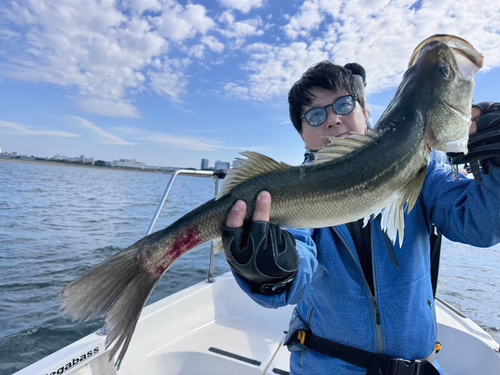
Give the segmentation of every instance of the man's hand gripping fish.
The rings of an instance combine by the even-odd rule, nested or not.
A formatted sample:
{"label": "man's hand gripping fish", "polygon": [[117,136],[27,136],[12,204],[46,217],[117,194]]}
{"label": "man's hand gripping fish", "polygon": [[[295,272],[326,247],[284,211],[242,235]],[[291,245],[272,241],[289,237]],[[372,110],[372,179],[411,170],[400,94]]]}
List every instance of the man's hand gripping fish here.
{"label": "man's hand gripping fish", "polygon": [[205,242],[221,237],[223,224],[231,208],[238,199],[244,200],[248,208],[247,219],[251,218],[256,197],[263,190],[269,191],[273,200],[270,221],[282,227],[315,228],[335,226],[381,213],[383,227],[393,241],[402,244],[404,232],[404,211],[410,212],[417,201],[426,173],[430,148],[451,152],[467,152],[467,144],[474,84],[473,77],[482,66],[483,58],[469,42],[454,36],[436,35],[423,41],[412,54],[409,66],[393,99],[373,131],[369,129],[365,135],[354,134],[344,139],[331,139],[329,145],[318,152],[314,163],[293,167],[254,152],[243,153],[247,158],[240,169],[230,171],[223,190],[218,197],[190,212],[168,227],[145,237],[69,284],[61,293],[65,313],[76,320],[85,321],[105,316],[108,330],[107,346],[114,344],[110,354],[110,359],[119,351],[115,365],[119,367],[127,350],[141,311],[152,290],[174,261],[188,251]]}

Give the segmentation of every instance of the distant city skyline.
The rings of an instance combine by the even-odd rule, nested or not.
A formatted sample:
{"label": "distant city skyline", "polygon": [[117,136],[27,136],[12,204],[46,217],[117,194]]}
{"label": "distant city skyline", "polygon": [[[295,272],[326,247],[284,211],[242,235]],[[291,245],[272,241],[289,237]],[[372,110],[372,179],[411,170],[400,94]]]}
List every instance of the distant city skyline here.
{"label": "distant city skyline", "polygon": [[[100,161],[104,162],[108,165],[115,166],[120,166],[136,168],[145,168],[149,169],[160,168],[167,168],[172,169],[179,168],[179,166],[159,165],[149,165],[135,159],[120,158],[112,160],[107,160],[97,159],[91,156],[86,158],[85,155],[75,156],[67,156],[58,154],[48,157],[31,154],[22,154],[16,151],[9,152],[7,151],[3,151],[0,147],[0,159],[11,158],[29,158],[50,160],[89,163],[94,165],[94,163]],[[209,160],[204,158],[201,161],[201,170],[206,169],[231,169],[231,162],[217,160],[211,168],[209,165]],[[191,167],[183,167],[186,168],[193,168]]]}

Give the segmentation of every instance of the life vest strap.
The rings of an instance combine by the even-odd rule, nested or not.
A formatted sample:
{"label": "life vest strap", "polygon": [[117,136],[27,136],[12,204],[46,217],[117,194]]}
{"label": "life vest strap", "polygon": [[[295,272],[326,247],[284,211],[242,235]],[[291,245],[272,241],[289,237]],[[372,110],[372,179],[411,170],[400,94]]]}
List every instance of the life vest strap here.
{"label": "life vest strap", "polygon": [[427,359],[415,360],[410,361],[400,358],[392,358],[388,356],[373,353],[357,348],[331,341],[315,335],[309,330],[298,331],[297,340],[308,349],[327,356],[337,358],[343,361],[359,367],[367,369],[367,375],[439,375],[439,371]]}

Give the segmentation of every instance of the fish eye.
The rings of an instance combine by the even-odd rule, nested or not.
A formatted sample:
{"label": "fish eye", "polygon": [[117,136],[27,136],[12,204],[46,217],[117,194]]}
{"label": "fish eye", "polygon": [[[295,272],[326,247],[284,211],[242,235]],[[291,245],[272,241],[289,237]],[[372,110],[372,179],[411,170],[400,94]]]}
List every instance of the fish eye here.
{"label": "fish eye", "polygon": [[452,70],[451,70],[449,65],[447,64],[441,63],[440,65],[439,63],[439,68],[445,79],[449,80],[453,79],[453,75]]}

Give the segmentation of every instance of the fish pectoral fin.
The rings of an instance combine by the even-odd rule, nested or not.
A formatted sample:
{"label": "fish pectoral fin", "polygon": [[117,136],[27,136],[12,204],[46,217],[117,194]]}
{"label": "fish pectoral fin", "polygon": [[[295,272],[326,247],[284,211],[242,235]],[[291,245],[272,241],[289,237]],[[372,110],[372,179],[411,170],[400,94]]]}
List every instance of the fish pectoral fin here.
{"label": "fish pectoral fin", "polygon": [[283,162],[279,162],[269,157],[256,152],[247,151],[240,154],[248,158],[246,159],[236,158],[241,163],[241,167],[229,170],[226,180],[223,187],[216,200],[226,195],[237,186],[250,179],[259,175],[286,169],[293,168],[288,164]]}
{"label": "fish pectoral fin", "polygon": [[410,213],[414,207],[417,201],[421,191],[426,176],[427,170],[427,165],[418,172],[415,178],[411,181],[401,190],[402,196],[402,200],[403,204],[407,203],[407,213]]}
{"label": "fish pectoral fin", "polygon": [[216,254],[224,251],[223,246],[223,244],[221,238],[220,238],[213,240],[213,253]]}
{"label": "fish pectoral fin", "polygon": [[309,164],[316,164],[346,157],[361,149],[366,147],[373,143],[380,138],[381,134],[371,129],[367,129],[366,134],[360,134],[352,133],[346,138],[326,137],[329,141],[328,145],[316,152],[313,152],[314,156],[314,160]]}
{"label": "fish pectoral fin", "polygon": [[403,242],[404,236],[404,212],[403,208],[404,204],[401,198],[397,196],[381,213],[381,228],[385,231],[394,245],[399,233],[399,243],[401,247]]}
{"label": "fish pectoral fin", "polygon": [[399,236],[399,245],[402,246],[404,238],[404,230],[405,226],[404,219],[405,207],[407,213],[410,213],[414,207],[420,194],[427,172],[427,166],[424,166],[417,174],[414,179],[398,192],[397,197],[382,211],[381,224],[381,228],[386,231],[388,236],[395,245],[395,241]]}

